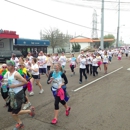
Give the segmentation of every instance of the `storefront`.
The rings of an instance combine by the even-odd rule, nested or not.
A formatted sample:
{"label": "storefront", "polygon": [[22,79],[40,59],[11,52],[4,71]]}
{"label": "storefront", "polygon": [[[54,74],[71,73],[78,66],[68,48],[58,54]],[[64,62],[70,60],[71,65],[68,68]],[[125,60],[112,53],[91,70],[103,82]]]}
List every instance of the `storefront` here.
{"label": "storefront", "polygon": [[47,48],[50,44],[50,41],[48,40],[39,40],[27,39],[23,39],[19,38],[21,39],[16,39],[14,43],[13,48],[14,50],[18,50],[21,51],[24,56],[26,56],[28,52],[31,52],[33,55],[34,51],[40,52],[41,51],[43,51],[45,53],[47,53]]}

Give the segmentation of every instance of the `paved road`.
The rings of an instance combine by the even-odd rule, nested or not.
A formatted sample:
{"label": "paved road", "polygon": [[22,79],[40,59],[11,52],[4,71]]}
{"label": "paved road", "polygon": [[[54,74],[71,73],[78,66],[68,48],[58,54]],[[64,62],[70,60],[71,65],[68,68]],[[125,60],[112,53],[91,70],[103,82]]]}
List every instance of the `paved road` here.
{"label": "paved road", "polygon": [[[102,66],[102,71],[99,71],[99,75],[97,77],[93,77],[88,75],[88,81],[83,81],[82,85],[78,84],[79,75],[78,73],[78,69],[76,69],[76,74],[74,77],[70,77],[70,72],[71,71],[67,70],[67,75],[69,82],[68,87],[68,91],[71,97],[68,103],[72,107],[69,117],[66,117],[64,108],[60,105],[60,110],[58,122],[56,126],[50,124],[51,120],[53,117],[53,111],[54,105],[53,107],[54,102],[53,97],[50,90],[50,85],[46,84],[47,77],[43,76],[41,81],[45,91],[43,94],[39,95],[39,90],[36,85],[34,90],[35,96],[29,98],[31,102],[36,108],[36,115],[33,119],[26,115],[21,116],[22,119],[25,125],[25,130],[43,130],[41,129],[48,130],[89,130],[130,130],[130,123],[129,125],[130,117],[129,113],[130,105],[130,88],[129,86],[130,82],[129,77],[130,79],[130,71],[128,71],[130,61],[124,57],[122,61],[118,61],[114,57],[112,64],[109,64],[109,73],[123,66],[123,68],[97,81],[78,91],[74,92],[74,90],[99,78],[104,76],[103,68]],[[11,130],[15,123],[11,117],[9,113],[5,112],[8,110],[3,108],[4,101],[0,97],[0,130]]]}

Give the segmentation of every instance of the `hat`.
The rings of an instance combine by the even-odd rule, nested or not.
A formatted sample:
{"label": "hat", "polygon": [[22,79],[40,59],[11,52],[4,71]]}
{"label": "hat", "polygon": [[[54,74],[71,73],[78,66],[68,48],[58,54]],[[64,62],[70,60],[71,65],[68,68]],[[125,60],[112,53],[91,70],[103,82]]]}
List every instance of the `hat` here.
{"label": "hat", "polygon": [[15,62],[10,60],[7,60],[6,62],[7,66],[15,66]]}

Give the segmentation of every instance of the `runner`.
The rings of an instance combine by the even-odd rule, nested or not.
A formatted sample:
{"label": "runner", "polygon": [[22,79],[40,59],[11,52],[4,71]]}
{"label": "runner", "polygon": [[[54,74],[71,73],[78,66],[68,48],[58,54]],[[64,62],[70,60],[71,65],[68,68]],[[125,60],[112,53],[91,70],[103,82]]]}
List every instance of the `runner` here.
{"label": "runner", "polygon": [[98,75],[97,69],[98,67],[98,61],[96,57],[96,55],[93,55],[92,63],[93,69],[93,75],[95,78],[95,74]]}
{"label": "runner", "polygon": [[103,56],[102,57],[102,61],[104,65],[104,74],[107,74],[108,63],[109,59],[108,61],[109,58],[107,54],[107,51],[105,51]]}
{"label": "runner", "polygon": [[61,65],[63,72],[67,72],[65,71],[65,67],[67,60],[67,59],[63,51],[62,54],[59,59],[60,60],[58,60]]}
{"label": "runner", "polygon": [[34,118],[35,113],[34,112],[34,107],[30,107],[32,108],[29,110],[21,110],[22,104],[24,99],[23,99],[24,97],[23,86],[28,83],[27,82],[15,69],[15,62],[13,61],[7,61],[7,67],[9,72],[6,72],[5,76],[4,74],[4,79],[8,79],[9,95],[9,101],[8,112],[11,112],[12,117],[14,118],[17,123],[13,130],[18,130],[24,127],[23,123],[19,117],[19,115],[26,114],[30,114],[32,118],[33,116]]}
{"label": "runner", "polygon": [[[31,71],[32,77],[30,80],[32,84],[32,90],[34,87],[33,86],[35,80],[38,86],[39,86],[40,90],[39,94],[42,94],[44,90],[43,89],[42,84],[41,86],[40,80],[39,69],[36,58],[33,58],[32,61],[31,67],[28,69]],[[32,96],[34,95],[33,89],[32,92],[31,91],[29,95]]]}
{"label": "runner", "polygon": [[[60,65],[59,64],[55,64],[54,67],[54,71],[50,73],[50,74],[47,81],[48,84],[52,83],[52,85],[51,90],[55,99],[54,107],[55,107],[54,113],[54,117],[52,121],[51,122],[52,124],[56,124],[58,120],[59,107],[59,103],[60,103],[65,107],[66,111],[66,116],[69,116],[70,109],[71,109],[67,104],[66,102],[70,99],[67,96],[66,89],[66,85],[68,82],[67,78],[65,74],[61,72],[61,68],[62,69]],[[64,82],[61,80],[64,79]]]}
{"label": "runner", "polygon": [[92,62],[93,56],[92,58],[93,54],[89,55],[91,56],[87,55],[86,58],[86,68],[87,74],[90,74],[91,76],[92,72]]}
{"label": "runner", "polygon": [[[8,85],[7,86],[7,81],[3,82],[1,82],[1,87],[0,85],[1,89],[1,93],[2,97],[5,101],[5,103],[8,96],[8,92],[9,88],[7,87]],[[0,71],[0,80],[2,81],[3,78],[7,71],[8,71],[7,66],[6,64],[2,64],[2,67]],[[7,103],[3,106],[6,107],[8,106],[8,103]]]}
{"label": "runner", "polygon": [[48,54],[47,57],[47,74],[49,77],[51,67],[53,63],[52,58],[51,59],[50,54]]}
{"label": "runner", "polygon": [[39,71],[40,75],[46,74],[47,78],[48,77],[47,72],[47,58],[44,54],[43,51],[40,51],[40,56],[39,54],[38,59]]}
{"label": "runner", "polygon": [[79,71],[80,75],[79,84],[82,84],[82,75],[84,75],[85,79],[86,80],[87,80],[87,76],[85,72],[86,66],[86,57],[85,59],[86,56],[81,54],[80,57],[79,61],[80,65]]}
{"label": "runner", "polygon": [[96,58],[98,62],[98,66],[101,71],[101,69],[102,60],[100,54],[98,53],[96,57]]}
{"label": "runner", "polygon": [[75,73],[74,69],[76,66],[77,62],[75,56],[74,58],[74,53],[73,55],[72,53],[71,58],[69,58],[70,65],[71,71],[72,72],[71,76],[75,75]]}
{"label": "runner", "polygon": [[[17,70],[20,74],[21,76],[27,80],[28,83],[29,81],[32,77],[28,77],[27,73],[28,73],[26,68],[25,67],[24,62],[19,62],[19,69]],[[27,86],[26,84],[23,88],[24,93],[25,97],[25,100],[23,108],[24,110],[30,107],[31,105],[30,101],[29,100],[29,99],[26,94]]]}

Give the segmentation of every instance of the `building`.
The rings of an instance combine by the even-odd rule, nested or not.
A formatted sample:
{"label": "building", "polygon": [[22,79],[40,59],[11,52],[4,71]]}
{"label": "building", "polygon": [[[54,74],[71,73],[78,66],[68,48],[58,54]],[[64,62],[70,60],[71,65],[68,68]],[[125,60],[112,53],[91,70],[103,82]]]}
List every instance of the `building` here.
{"label": "building", "polygon": [[47,53],[47,48],[50,44],[50,41],[48,40],[42,40],[28,39],[18,38],[20,39],[15,39],[15,41],[13,47],[14,50],[20,50],[25,57],[29,51],[30,52],[33,53],[35,51],[39,52],[42,51],[45,53]]}
{"label": "building", "polygon": [[2,50],[8,51],[12,51],[13,49],[13,39],[18,39],[19,37],[20,36],[16,34],[16,31],[2,30],[0,30],[0,51],[4,51]]}
{"label": "building", "polygon": [[[85,48],[98,48],[100,45],[100,39],[94,39],[88,38],[81,36],[80,36],[70,39],[70,50],[72,50],[72,45],[73,43],[77,43],[81,46],[81,50]],[[114,39],[104,39],[104,42],[110,42],[114,41]]]}
{"label": "building", "polygon": [[33,54],[34,50],[38,52],[42,51],[46,53],[47,53],[47,48],[50,44],[50,41],[48,40],[43,40],[27,39],[19,38],[19,36],[20,35],[16,34],[16,31],[2,30],[0,30],[0,51],[10,51],[17,50],[21,51],[24,56],[26,56],[28,52],[32,52]]}

